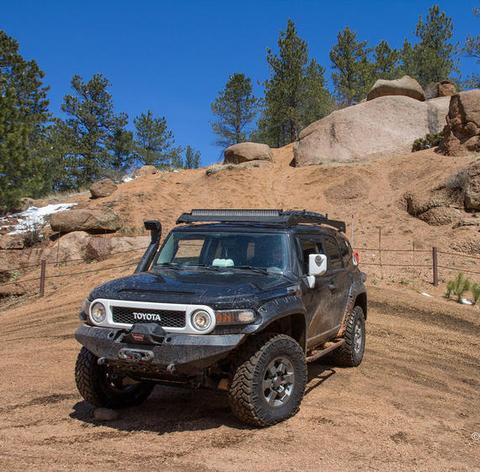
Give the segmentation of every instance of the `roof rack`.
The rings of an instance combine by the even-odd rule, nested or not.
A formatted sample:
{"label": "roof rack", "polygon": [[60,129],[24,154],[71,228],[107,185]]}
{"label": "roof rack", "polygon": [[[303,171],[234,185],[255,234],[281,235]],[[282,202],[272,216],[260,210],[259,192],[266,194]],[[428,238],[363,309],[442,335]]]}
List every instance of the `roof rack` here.
{"label": "roof rack", "polygon": [[177,219],[177,224],[183,223],[204,222],[238,222],[263,223],[290,227],[302,223],[326,225],[333,227],[340,231],[345,233],[346,229],[345,222],[329,219],[327,215],[304,210],[300,211],[291,210],[287,211],[276,209],[194,209],[189,213],[184,213]]}

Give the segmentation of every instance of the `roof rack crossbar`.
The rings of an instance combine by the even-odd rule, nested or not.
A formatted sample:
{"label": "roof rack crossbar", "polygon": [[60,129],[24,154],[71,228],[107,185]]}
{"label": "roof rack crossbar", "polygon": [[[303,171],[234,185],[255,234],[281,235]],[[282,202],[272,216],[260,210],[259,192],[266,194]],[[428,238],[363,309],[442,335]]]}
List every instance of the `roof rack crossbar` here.
{"label": "roof rack crossbar", "polygon": [[333,227],[345,233],[346,229],[346,225],[343,221],[333,220],[329,219],[327,215],[303,210],[299,211],[293,210],[286,211],[274,209],[195,209],[188,213],[184,213],[177,219],[177,224],[183,223],[206,222],[240,222],[261,223],[285,226],[293,226],[303,223],[326,225]]}

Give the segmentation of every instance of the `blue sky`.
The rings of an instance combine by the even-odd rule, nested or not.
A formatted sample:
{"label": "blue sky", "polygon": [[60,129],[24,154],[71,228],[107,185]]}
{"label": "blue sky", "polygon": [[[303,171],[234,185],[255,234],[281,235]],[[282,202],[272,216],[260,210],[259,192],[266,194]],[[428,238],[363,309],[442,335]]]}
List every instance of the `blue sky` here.
{"label": "blue sky", "polygon": [[[104,0],[51,0],[35,1],[18,0],[2,2],[0,27],[19,41],[23,56],[36,60],[46,74],[45,81],[50,87],[51,112],[58,114],[63,97],[69,90],[70,79],[76,73],[87,79],[94,73],[103,73],[110,81],[116,110],[128,113],[130,119],[148,109],[166,118],[175,135],[177,143],[184,146],[189,144],[201,151],[203,165],[217,161],[221,156],[221,150],[214,145],[215,137],[211,131],[210,104],[231,73],[242,72],[253,78],[257,95],[263,91],[260,82],[266,79],[269,73],[265,58],[267,47],[275,48],[279,32],[285,29],[288,18],[293,18],[301,37],[308,41],[310,57],[315,57],[327,70],[327,77],[330,81],[330,64],[328,53],[335,42],[338,31],[348,25],[372,46],[384,38],[394,47],[400,47],[405,37],[412,40],[419,15],[424,15],[433,1],[367,0],[362,1],[268,0],[219,1],[209,0],[146,1]],[[436,2],[454,19],[455,41],[462,43],[468,33],[479,34],[480,20],[473,17],[472,9],[480,4],[479,0],[451,0]],[[468,76],[478,67],[473,60],[461,58],[461,72]]]}

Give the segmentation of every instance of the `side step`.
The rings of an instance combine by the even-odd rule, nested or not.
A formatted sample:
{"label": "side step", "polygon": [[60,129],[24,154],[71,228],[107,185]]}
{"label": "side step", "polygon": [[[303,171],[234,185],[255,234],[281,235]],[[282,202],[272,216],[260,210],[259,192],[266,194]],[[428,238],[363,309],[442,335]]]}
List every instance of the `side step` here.
{"label": "side step", "polygon": [[310,355],[306,358],[307,363],[308,362],[312,362],[322,357],[335,349],[336,349],[344,344],[345,341],[346,340],[342,339],[338,341],[333,343],[322,349],[316,350],[311,351]]}

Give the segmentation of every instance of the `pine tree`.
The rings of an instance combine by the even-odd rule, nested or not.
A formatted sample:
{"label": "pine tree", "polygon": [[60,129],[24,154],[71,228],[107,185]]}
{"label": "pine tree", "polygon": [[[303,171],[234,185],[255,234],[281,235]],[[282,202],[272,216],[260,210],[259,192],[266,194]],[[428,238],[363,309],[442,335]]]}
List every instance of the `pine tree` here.
{"label": "pine tree", "polygon": [[24,196],[39,196],[45,187],[42,171],[46,166],[40,151],[44,134],[45,124],[49,118],[47,94],[48,88],[43,85],[43,73],[34,61],[27,61],[20,55],[18,43],[4,32],[0,30],[0,212],[4,212],[16,207],[20,198]]}
{"label": "pine tree", "polygon": [[305,69],[303,80],[299,92],[300,98],[298,107],[300,119],[299,125],[300,129],[304,128],[313,122],[329,114],[335,107],[334,101],[329,91],[327,90],[324,77],[325,71],[324,67],[318,64],[316,60],[312,59]]}
{"label": "pine tree", "polygon": [[417,79],[420,84],[425,87],[429,84],[450,78],[451,74],[456,71],[456,62],[454,57],[457,49],[456,45],[452,44],[450,41],[453,35],[453,21],[443,12],[441,12],[438,5],[433,5],[429,10],[425,22],[421,16],[417,24],[415,34],[420,41],[412,47],[406,40],[405,42],[402,54],[402,71],[407,74]]}
{"label": "pine tree", "polygon": [[258,100],[253,96],[251,80],[242,73],[234,73],[228,80],[224,88],[218,95],[211,105],[212,113],[218,117],[216,121],[212,123],[212,128],[214,132],[218,136],[217,145],[223,147],[242,142],[246,140],[246,130],[249,124],[251,124],[257,114]]}
{"label": "pine tree", "polygon": [[262,116],[259,122],[259,129],[255,134],[255,139],[263,141],[273,146],[282,146],[296,140],[302,128],[331,112],[332,100],[324,85],[324,69],[313,60],[309,62],[307,43],[297,35],[295,26],[292,20],[288,20],[286,31],[280,33],[278,44],[278,55],[271,50],[267,50],[267,59],[271,72],[271,76],[265,83],[265,101]]}
{"label": "pine tree", "polygon": [[375,80],[380,79],[385,79],[390,80],[398,78],[398,65],[400,54],[397,50],[391,48],[387,42],[383,39],[375,48],[373,52],[374,53],[373,68],[373,75]]}
{"label": "pine tree", "polygon": [[355,33],[347,27],[337,35],[337,42],[330,52],[330,57],[334,71],[332,75],[336,94],[340,102],[346,105],[351,105],[360,102],[366,95],[373,82],[373,77],[372,66],[368,59],[367,41],[358,41]]}
{"label": "pine tree", "polygon": [[[480,64],[480,34],[474,36],[470,35],[467,37],[466,42],[464,47],[464,51],[467,56],[475,59],[478,64]],[[467,80],[465,84],[467,87],[474,88],[480,88],[480,74],[475,74]],[[475,8],[473,11],[474,16],[480,18],[480,8]]]}
{"label": "pine tree", "polygon": [[67,116],[63,124],[58,125],[62,128],[60,132],[67,140],[67,150],[69,157],[69,167],[76,182],[77,187],[87,184],[109,173],[114,165],[114,159],[112,151],[112,146],[115,141],[115,134],[127,124],[127,114],[115,114],[112,97],[108,90],[109,82],[102,74],[95,74],[88,82],[84,82],[80,76],[76,75],[72,78],[71,85],[75,93],[65,96],[61,109]]}
{"label": "pine tree", "polygon": [[175,167],[179,166],[179,162],[181,148],[175,146],[175,142],[173,133],[168,127],[165,117],[155,117],[151,111],[147,111],[134,119],[135,130],[136,128],[134,145],[138,160],[145,165],[153,165],[159,167],[171,166]]}
{"label": "pine tree", "polygon": [[185,150],[185,154],[184,163],[183,165],[185,169],[195,169],[199,167],[200,163],[200,159],[201,159],[199,151],[195,150],[189,145],[187,145]]}

